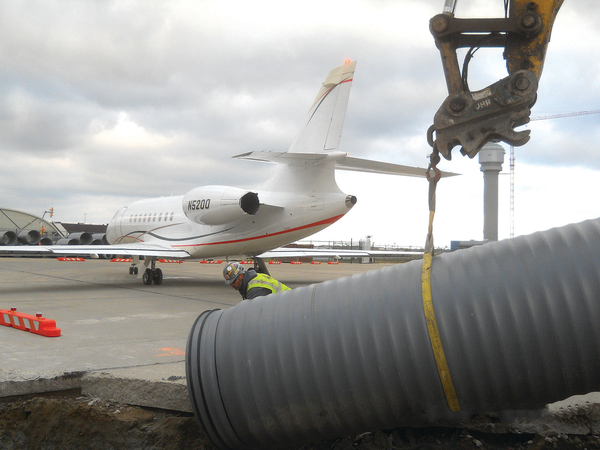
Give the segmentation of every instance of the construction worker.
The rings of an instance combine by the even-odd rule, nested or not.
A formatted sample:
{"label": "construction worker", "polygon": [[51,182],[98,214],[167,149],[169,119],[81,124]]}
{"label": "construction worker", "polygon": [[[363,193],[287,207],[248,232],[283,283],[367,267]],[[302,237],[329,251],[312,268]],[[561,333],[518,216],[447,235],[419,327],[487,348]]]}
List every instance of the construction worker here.
{"label": "construction worker", "polygon": [[253,269],[245,270],[243,266],[235,261],[227,264],[223,271],[223,275],[226,284],[231,286],[239,292],[243,299],[252,299],[261,296],[265,296],[273,293],[277,293],[291,289],[287,286],[266,274],[258,273]]}

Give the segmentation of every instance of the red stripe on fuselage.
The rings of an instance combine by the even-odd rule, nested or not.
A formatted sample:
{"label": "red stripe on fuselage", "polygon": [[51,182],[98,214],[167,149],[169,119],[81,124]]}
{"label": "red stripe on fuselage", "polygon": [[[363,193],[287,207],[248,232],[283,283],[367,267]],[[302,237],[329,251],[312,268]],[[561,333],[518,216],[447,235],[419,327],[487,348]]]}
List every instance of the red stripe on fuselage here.
{"label": "red stripe on fuselage", "polygon": [[343,214],[307,225],[295,228],[274,233],[257,236],[241,239],[235,239],[235,240],[207,243],[183,245],[172,245],[177,248],[186,247],[196,247],[214,245],[218,245],[236,243],[244,242],[259,239],[269,238],[275,236],[283,234],[297,231],[323,225],[329,225],[334,223],[345,215]]}

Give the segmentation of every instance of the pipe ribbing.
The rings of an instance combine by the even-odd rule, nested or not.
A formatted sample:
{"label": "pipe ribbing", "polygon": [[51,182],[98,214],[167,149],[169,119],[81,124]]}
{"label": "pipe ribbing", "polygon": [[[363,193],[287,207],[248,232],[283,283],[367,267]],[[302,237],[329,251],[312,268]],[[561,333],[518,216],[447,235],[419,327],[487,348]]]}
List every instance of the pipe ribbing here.
{"label": "pipe ribbing", "polygon": [[188,386],[195,414],[211,439],[221,448],[269,448],[381,429],[425,423],[446,418],[463,418],[470,413],[540,408],[551,402],[600,389],[600,219],[598,219],[434,257],[432,268],[432,296],[440,335],[461,409],[460,413],[450,413],[441,385],[424,318],[421,291],[421,260],[243,302],[232,308],[205,312],[197,319],[189,335],[186,362]]}

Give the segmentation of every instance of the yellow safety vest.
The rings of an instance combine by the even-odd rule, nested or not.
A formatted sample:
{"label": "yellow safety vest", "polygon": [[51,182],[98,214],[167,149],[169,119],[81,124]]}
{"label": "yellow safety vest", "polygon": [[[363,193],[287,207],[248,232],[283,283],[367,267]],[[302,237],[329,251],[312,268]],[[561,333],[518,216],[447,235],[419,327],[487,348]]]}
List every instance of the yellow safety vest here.
{"label": "yellow safety vest", "polygon": [[292,290],[282,283],[275,279],[265,274],[259,273],[248,283],[247,290],[248,292],[251,289],[256,287],[265,288],[271,291],[271,293],[278,293],[287,290]]}

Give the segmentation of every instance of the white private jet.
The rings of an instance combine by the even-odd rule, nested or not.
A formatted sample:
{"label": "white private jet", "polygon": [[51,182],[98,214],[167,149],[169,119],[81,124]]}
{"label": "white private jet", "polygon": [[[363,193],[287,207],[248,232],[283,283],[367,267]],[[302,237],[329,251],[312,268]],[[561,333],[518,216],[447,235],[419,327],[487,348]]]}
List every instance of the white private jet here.
{"label": "white private jet", "polygon": [[[350,157],[338,149],[348,100],[356,62],[347,61],[329,73],[309,111],[301,130],[287,152],[251,152],[238,155],[233,158],[275,163],[279,165],[277,172],[261,186],[250,190],[224,186],[207,186],[194,188],[184,195],[140,200],[118,210],[108,225],[107,232],[108,245],[54,246],[0,246],[0,253],[46,253],[68,255],[128,255],[134,258],[129,273],[138,274],[137,264],[143,262],[146,268],[142,275],[144,284],[162,284],[163,272],[155,266],[158,258],[191,259],[252,257],[262,270],[267,271],[260,258],[279,256],[371,256],[379,252],[360,250],[355,251],[295,249],[279,249],[284,245],[307,237],[327,227],[343,217],[356,204],[356,197],[342,193],[335,181],[335,169],[424,177],[426,169]],[[444,172],[442,176],[455,175]]]}

